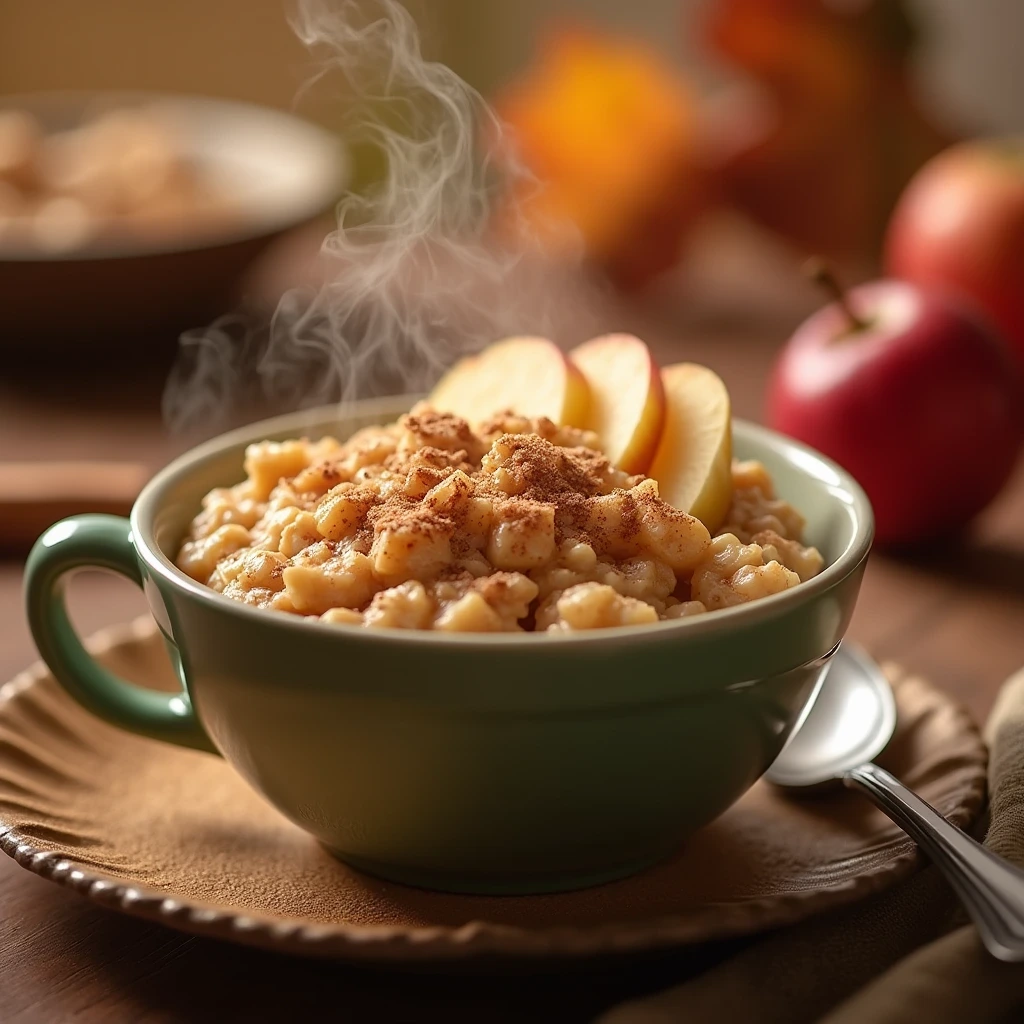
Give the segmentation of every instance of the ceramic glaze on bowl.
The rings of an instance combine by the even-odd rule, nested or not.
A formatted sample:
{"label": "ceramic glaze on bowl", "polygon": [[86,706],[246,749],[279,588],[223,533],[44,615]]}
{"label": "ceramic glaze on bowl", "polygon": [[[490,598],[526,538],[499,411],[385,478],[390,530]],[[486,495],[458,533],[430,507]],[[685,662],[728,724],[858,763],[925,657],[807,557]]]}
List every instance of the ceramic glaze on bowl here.
{"label": "ceramic glaze on bowl", "polygon": [[[735,454],[764,462],[782,495],[807,515],[806,540],[820,548],[828,564],[821,574],[795,588],[747,605],[675,622],[564,634],[444,634],[331,625],[238,604],[184,576],[171,560],[206,491],[241,480],[243,448],[254,440],[330,434],[343,437],[363,425],[391,421],[408,406],[408,398],[354,404],[342,420],[336,409],[322,409],[255,424],[198,447],[160,472],[141,494],[129,520],[87,515],[57,523],[37,543],[28,563],[27,607],[35,641],[57,679],[82,704],[111,723],[151,737],[221,754],[280,811],[350,864],[382,877],[429,888],[499,894],[565,890],[628,875],[666,856],[740,797],[766,771],[810,703],[826,660],[842,638],[852,613],[871,541],[871,509],[859,488],[841,469],[808,449],[754,425],[735,423]],[[104,566],[142,585],[183,684],[178,697],[141,690],[109,675],[86,655],[66,618],[61,585],[63,574],[81,566]]]}

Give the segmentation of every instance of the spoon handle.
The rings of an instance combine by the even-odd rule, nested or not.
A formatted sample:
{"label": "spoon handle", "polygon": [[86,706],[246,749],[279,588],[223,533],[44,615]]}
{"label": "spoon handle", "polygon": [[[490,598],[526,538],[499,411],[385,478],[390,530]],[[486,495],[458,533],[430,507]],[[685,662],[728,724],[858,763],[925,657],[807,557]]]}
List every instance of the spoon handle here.
{"label": "spoon handle", "polygon": [[998,857],[955,826],[886,771],[872,763],[849,770],[843,777],[844,784],[862,791],[897,824],[910,835],[940,869],[954,888],[975,924],[985,947],[999,960],[1013,962],[1024,960],[1024,872]]}

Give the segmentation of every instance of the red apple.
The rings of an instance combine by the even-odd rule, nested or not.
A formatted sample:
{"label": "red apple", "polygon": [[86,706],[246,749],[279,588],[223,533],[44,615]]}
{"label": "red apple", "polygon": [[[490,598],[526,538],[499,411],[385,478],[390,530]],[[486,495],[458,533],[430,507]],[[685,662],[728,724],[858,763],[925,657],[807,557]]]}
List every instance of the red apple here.
{"label": "red apple", "polygon": [[820,310],[800,327],[782,352],[771,380],[767,407],[768,422],[776,429],[797,438],[835,459],[856,477],[870,497],[876,514],[876,537],[882,544],[913,544],[960,528],[993,499],[1012,471],[1024,434],[1024,396],[1016,365],[1004,343],[984,323],[942,295],[905,282],[882,280],[853,289],[844,300]]}
{"label": "red apple", "polygon": [[974,140],[949,148],[930,161],[914,177],[898,203],[890,224],[886,244],[886,264],[888,273],[926,286],[953,292],[978,304],[1024,358],[1024,140]]}

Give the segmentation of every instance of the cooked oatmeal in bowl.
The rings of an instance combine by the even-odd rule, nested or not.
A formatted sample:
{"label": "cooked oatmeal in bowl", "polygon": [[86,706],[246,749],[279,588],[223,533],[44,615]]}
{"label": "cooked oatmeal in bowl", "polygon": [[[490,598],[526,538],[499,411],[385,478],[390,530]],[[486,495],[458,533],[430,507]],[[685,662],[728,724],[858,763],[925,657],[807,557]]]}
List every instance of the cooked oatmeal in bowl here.
{"label": "cooked oatmeal in bowl", "polygon": [[[664,503],[652,481],[615,471],[585,432],[505,415],[476,429],[395,398],[308,410],[241,428],[190,450],[155,476],[136,501],[131,517],[79,516],[57,523],[36,543],[27,566],[26,604],[35,642],[67,694],[119,729],[223,756],[273,807],[358,870],[422,887],[495,894],[555,891],[617,879],[668,856],[693,832],[735,802],[772,762],[799,721],[851,619],[871,541],[871,507],[851,476],[808,448],[737,419],[715,483],[725,489],[710,527]],[[118,572],[142,588],[182,687],[178,692],[149,691],[113,674],[132,665],[94,661],[73,632],[63,602],[65,575],[89,564]],[[662,472],[661,494],[679,493]],[[633,621],[650,625],[588,628]]]}
{"label": "cooked oatmeal in bowl", "polygon": [[473,429],[466,421],[421,404],[389,426],[365,427],[343,442],[330,438],[256,442],[246,447],[243,482],[209,491],[178,553],[176,565],[189,576],[237,602],[330,623],[449,632],[562,632],[651,623],[705,614],[790,589],[820,573],[822,554],[803,543],[804,517],[776,494],[770,474],[758,460],[732,462],[733,497],[723,523],[711,533],[703,522],[661,501],[657,481],[617,470],[599,449],[595,433],[506,412]]}

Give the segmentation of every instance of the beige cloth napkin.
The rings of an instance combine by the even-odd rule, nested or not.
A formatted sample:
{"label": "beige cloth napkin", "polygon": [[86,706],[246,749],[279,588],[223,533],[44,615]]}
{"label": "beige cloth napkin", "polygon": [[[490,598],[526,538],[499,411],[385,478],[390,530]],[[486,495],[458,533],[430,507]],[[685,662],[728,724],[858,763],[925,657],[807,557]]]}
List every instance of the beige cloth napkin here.
{"label": "beige cloth napkin", "polygon": [[[1024,1021],[1024,964],[1007,965],[987,955],[941,876],[931,866],[897,888],[839,912],[789,928],[751,946],[711,970],[675,988],[612,1008],[597,1024],[748,1024],[918,1024],[923,1021],[938,1024],[1000,1024]],[[996,853],[1024,868],[1024,669],[1005,683],[984,732],[989,746],[990,821],[985,844]]]}

